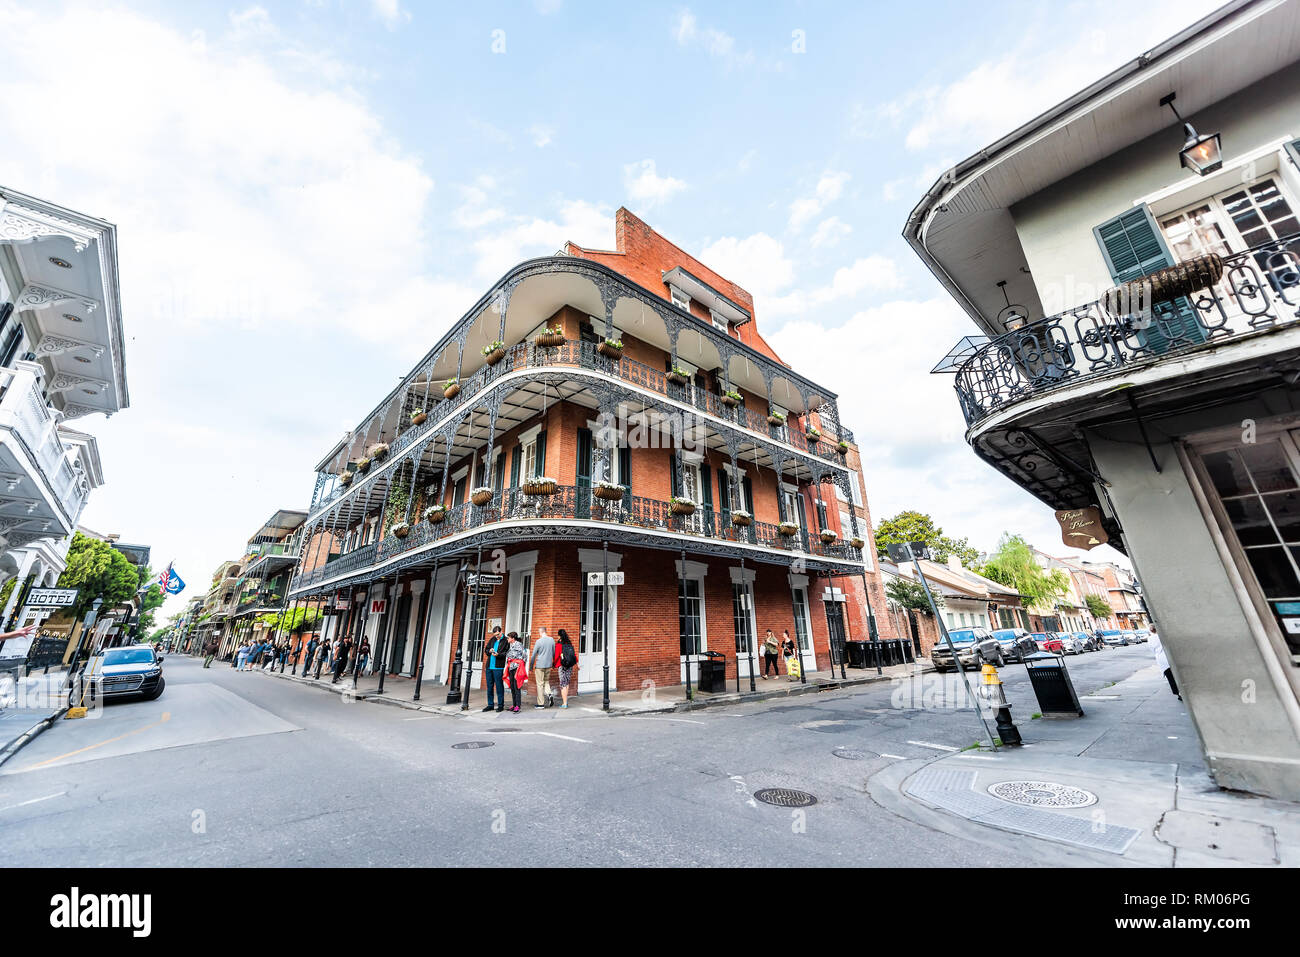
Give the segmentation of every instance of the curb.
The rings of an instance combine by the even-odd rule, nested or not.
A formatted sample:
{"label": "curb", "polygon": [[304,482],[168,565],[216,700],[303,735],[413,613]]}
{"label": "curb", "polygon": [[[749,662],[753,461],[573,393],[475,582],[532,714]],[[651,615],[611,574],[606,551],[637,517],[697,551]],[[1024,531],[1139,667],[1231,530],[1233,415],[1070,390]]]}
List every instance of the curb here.
{"label": "curb", "polygon": [[[705,699],[685,700],[657,707],[639,708],[614,707],[608,712],[609,716],[637,716],[695,711],[715,707],[832,691],[892,680],[896,675],[872,675],[848,678],[812,684],[794,684],[789,687],[750,692],[727,692]],[[414,702],[369,692],[351,693],[353,699],[457,718],[461,713],[459,709],[449,712],[438,706],[430,707]],[[348,693],[345,685],[276,672],[259,672],[276,678],[314,687],[343,696]],[[920,673],[928,673],[932,668],[925,665]]]}
{"label": "curb", "polygon": [[9,742],[0,752],[0,766],[2,766],[28,743],[47,729],[67,711],[67,707],[65,706],[51,713],[16,738]]}

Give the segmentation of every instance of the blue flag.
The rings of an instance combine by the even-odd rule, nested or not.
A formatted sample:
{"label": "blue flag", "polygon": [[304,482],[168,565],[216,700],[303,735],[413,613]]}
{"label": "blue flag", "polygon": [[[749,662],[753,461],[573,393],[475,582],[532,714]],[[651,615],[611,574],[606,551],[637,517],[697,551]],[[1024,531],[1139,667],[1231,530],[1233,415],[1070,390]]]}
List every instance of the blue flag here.
{"label": "blue flag", "polygon": [[185,584],[175,570],[169,566],[168,570],[164,574],[160,583],[168,594],[174,595],[179,593],[185,588]]}

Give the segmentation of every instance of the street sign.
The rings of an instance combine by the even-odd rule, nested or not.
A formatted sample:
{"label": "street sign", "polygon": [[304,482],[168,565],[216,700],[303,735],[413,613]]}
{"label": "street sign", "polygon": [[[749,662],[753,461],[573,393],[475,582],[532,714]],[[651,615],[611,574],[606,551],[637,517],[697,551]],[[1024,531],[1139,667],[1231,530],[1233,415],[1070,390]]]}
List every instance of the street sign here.
{"label": "street sign", "polygon": [[43,608],[52,609],[71,608],[75,602],[80,589],[74,588],[31,588],[27,594],[25,604],[31,608]]}
{"label": "street sign", "polygon": [[1055,516],[1061,528],[1063,545],[1088,550],[1098,545],[1108,543],[1108,534],[1102,526],[1102,517],[1098,507],[1086,507],[1086,508],[1056,511]]}
{"label": "street sign", "polygon": [[[609,583],[611,587],[622,586],[625,581],[625,572],[609,572]],[[589,572],[587,582],[589,586],[600,586],[605,573],[599,572]]]}
{"label": "street sign", "polygon": [[500,574],[482,573],[469,573],[466,580],[471,584],[476,584],[487,586],[502,584],[504,580],[504,576]]}

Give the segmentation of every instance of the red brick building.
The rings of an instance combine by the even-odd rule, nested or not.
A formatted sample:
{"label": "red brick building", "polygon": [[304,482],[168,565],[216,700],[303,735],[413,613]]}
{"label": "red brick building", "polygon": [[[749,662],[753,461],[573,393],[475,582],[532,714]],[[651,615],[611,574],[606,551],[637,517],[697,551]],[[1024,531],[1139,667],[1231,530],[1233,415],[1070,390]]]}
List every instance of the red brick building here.
{"label": "red brick building", "polygon": [[[388,671],[454,685],[468,660],[478,687],[484,635],[496,624],[530,637],[564,628],[579,648],[579,689],[600,689],[608,651],[611,690],[681,683],[706,651],[723,653],[730,681],[761,666],[756,644],[767,628],[797,636],[807,669],[829,667],[843,639],[892,636],[877,568],[858,449],[839,417],[835,393],[784,364],[758,332],[752,296],[619,209],[615,251],[588,250],[569,243],[555,256],[523,262],[500,279],[353,431],[321,460],[290,599],[326,612],[325,634],[366,635]],[[604,569],[623,574],[602,591]],[[487,591],[467,604],[470,588]]]}

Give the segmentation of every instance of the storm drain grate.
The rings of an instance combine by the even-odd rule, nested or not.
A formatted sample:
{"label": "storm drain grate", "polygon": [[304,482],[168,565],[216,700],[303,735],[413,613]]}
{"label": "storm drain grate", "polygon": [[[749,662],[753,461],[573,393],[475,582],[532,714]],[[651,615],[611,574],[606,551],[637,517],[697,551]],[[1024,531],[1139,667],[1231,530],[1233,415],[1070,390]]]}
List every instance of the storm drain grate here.
{"label": "storm drain grate", "polygon": [[1091,806],[1097,802],[1097,796],[1091,792],[1075,787],[1050,782],[1028,781],[1004,781],[987,787],[988,794],[1013,804],[1052,808],[1079,808]]}
{"label": "storm drain grate", "polygon": [[753,796],[756,800],[771,805],[780,807],[797,808],[807,807],[817,803],[817,798],[808,792],[787,788],[767,788],[756,791]]}
{"label": "storm drain grate", "polygon": [[832,750],[832,755],[838,758],[849,760],[860,760],[877,757],[876,753],[868,751],[842,747]]}
{"label": "storm drain grate", "polygon": [[452,744],[452,749],[467,750],[486,748],[493,746],[495,742],[485,741],[471,741]]}

